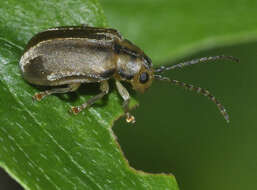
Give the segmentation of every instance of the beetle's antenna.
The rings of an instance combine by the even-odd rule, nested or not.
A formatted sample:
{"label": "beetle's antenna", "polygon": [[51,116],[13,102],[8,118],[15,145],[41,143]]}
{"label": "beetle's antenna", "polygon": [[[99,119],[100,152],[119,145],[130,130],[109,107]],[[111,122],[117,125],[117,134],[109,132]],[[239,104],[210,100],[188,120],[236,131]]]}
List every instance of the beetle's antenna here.
{"label": "beetle's antenna", "polygon": [[206,96],[217,105],[218,108],[221,113],[228,124],[229,122],[229,116],[222,104],[207,90],[199,87],[194,87],[193,85],[178,81],[179,80],[173,80],[167,77],[166,77],[159,75],[154,75],[155,79],[163,81],[165,81],[169,82],[174,85],[179,86],[180,86],[191,91],[194,91],[201,94],[202,95]]}
{"label": "beetle's antenna", "polygon": [[154,70],[155,73],[159,73],[170,70],[178,68],[182,68],[183,67],[200,63],[203,63],[211,61],[221,60],[225,59],[223,60],[231,60],[236,62],[240,62],[238,61],[240,60],[232,56],[219,55],[217,56],[203,57],[201,58],[188,61],[180,63],[170,66],[163,66],[159,67]]}

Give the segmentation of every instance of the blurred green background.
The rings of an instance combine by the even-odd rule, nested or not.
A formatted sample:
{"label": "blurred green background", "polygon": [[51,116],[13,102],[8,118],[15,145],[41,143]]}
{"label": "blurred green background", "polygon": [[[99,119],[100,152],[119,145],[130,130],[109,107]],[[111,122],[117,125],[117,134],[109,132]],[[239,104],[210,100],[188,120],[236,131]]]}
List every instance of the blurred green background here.
{"label": "blurred green background", "polygon": [[145,50],[153,60],[153,64],[172,64],[204,56],[219,55],[232,55],[241,59],[239,64],[228,61],[219,61],[215,63],[197,65],[164,73],[171,78],[190,83],[210,90],[226,108],[231,118],[231,123],[227,124],[215,105],[207,98],[171,85],[167,83],[155,81],[153,85],[145,94],[136,95],[141,105],[133,111],[138,121],[133,128],[122,119],[115,124],[114,130],[123,151],[131,166],[135,168],[146,172],[161,173],[173,173],[178,181],[181,190],[225,190],[229,189],[238,190],[248,190],[257,188],[257,153],[256,149],[257,143],[257,121],[256,117],[257,93],[256,87],[257,55],[256,29],[257,25],[257,3],[253,1],[220,1],[190,1],[186,0],[180,1],[132,1],[132,3],[107,0],[102,2],[110,26],[119,29],[125,36],[133,41]]}
{"label": "blurred green background", "polygon": [[[220,61],[214,64],[202,64],[166,73],[169,77],[208,89],[220,100],[227,110],[231,118],[231,123],[227,124],[214,104],[205,97],[174,87],[169,84],[155,81],[153,85],[146,93],[141,95],[133,93],[139,100],[140,106],[134,110],[137,121],[135,126],[128,125],[123,118],[117,121],[113,129],[117,137],[123,151],[131,166],[135,168],[146,172],[163,173],[173,173],[176,177],[181,190],[223,190],[227,189],[240,190],[256,189],[257,185],[257,141],[256,137],[257,131],[256,104],[257,106],[256,71],[257,46],[255,29],[257,25],[257,7],[255,1],[207,1],[203,2],[199,1],[190,2],[186,0],[182,1],[143,1],[137,5],[135,0],[128,3],[108,0],[101,1],[110,26],[119,30],[128,38],[144,49],[149,56],[153,58],[154,64],[172,64],[198,57],[223,54],[237,56],[241,62],[237,64],[227,61]],[[4,183],[12,184],[2,177],[0,183],[2,189],[11,189],[10,186],[3,187]],[[15,184],[14,189],[18,189]]]}

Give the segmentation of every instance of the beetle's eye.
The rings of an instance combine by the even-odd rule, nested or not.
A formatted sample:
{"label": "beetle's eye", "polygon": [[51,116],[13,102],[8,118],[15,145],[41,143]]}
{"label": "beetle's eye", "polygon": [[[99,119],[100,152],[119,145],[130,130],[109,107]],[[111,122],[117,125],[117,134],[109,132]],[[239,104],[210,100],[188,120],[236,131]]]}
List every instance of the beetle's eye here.
{"label": "beetle's eye", "polygon": [[149,76],[147,72],[143,72],[142,74],[141,72],[139,79],[140,83],[146,83],[148,81],[149,77]]}

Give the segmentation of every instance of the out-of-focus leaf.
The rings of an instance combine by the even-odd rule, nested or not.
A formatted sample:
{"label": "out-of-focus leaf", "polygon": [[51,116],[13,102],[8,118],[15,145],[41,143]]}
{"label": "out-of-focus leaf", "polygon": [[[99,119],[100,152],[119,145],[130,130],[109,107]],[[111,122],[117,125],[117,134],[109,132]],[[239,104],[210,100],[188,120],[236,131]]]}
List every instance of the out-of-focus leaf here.
{"label": "out-of-focus leaf", "polygon": [[193,1],[189,0],[162,0],[158,1],[152,0],[143,0],[139,1],[135,0],[126,1],[112,0],[101,0],[102,4],[110,26],[117,28],[128,38],[136,43],[145,50],[148,55],[153,59],[155,65],[161,64],[165,61],[184,56],[192,53],[219,45],[219,46],[237,43],[257,39],[257,1],[247,0],[216,0],[218,1],[208,0],[204,1],[198,0]]}

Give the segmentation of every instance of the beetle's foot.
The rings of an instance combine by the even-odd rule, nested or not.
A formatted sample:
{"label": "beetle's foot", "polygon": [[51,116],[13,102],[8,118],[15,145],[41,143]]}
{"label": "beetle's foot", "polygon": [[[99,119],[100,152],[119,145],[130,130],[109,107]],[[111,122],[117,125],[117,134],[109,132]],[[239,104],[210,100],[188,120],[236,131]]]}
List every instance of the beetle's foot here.
{"label": "beetle's foot", "polygon": [[132,123],[132,124],[136,122],[135,117],[129,113],[126,113],[126,122],[128,123]]}
{"label": "beetle's foot", "polygon": [[43,99],[47,94],[46,92],[40,92],[38,93],[34,93],[36,94],[32,97],[33,99],[34,100],[39,101]]}
{"label": "beetle's foot", "polygon": [[82,110],[81,106],[74,106],[76,107],[71,107],[70,112],[71,113],[75,114],[76,116],[79,112],[83,111]]}

